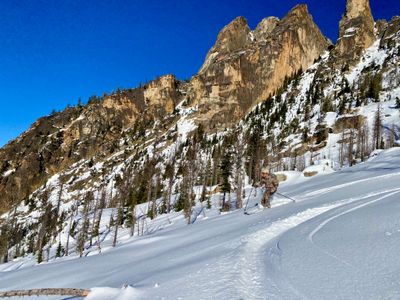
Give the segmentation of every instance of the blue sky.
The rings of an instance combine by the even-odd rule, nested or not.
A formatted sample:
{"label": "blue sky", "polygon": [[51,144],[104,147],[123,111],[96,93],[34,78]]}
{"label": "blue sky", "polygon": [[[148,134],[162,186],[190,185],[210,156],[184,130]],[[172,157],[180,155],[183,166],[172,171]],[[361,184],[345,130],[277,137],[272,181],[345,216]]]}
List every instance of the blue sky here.
{"label": "blue sky", "polygon": [[[49,114],[53,109],[61,110],[68,104],[75,104],[79,97],[85,102],[90,95],[97,95],[114,90],[118,87],[132,87],[163,74],[173,73],[180,79],[190,78],[200,67],[208,50],[213,44],[220,29],[237,16],[242,15],[248,20],[250,27],[254,28],[262,18],[272,15],[282,17],[300,1],[284,0],[266,0],[262,1],[226,0],[221,1],[209,0],[198,1],[158,0],[84,0],[12,0],[8,1],[0,0],[0,146],[27,129],[38,117]],[[338,33],[338,23],[345,8],[345,0],[326,1],[322,0],[305,0],[314,19],[326,36],[335,41]],[[375,19],[388,18],[400,13],[400,0],[370,0]]]}

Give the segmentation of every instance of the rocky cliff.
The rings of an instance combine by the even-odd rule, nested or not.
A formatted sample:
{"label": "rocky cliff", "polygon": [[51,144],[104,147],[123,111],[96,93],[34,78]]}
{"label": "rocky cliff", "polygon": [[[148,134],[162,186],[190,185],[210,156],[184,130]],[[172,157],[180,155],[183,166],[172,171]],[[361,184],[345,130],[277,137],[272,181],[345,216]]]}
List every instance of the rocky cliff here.
{"label": "rocky cliff", "polygon": [[199,106],[199,120],[207,123],[210,129],[220,129],[233,124],[247,113],[254,105],[263,101],[276,92],[283,83],[285,79],[290,77],[300,70],[305,70],[326,50],[330,44],[313,21],[312,17],[309,13],[306,5],[297,5],[282,20],[272,17],[262,20],[254,31],[250,31],[246,20],[240,16],[225,27],[218,36],[216,43],[207,56],[205,62],[200,71],[191,81],[191,87],[188,95],[193,103]]}
{"label": "rocky cliff", "polygon": [[346,11],[340,23],[339,29],[340,29],[338,40],[333,53],[333,58],[338,65],[344,63],[348,65],[354,65],[360,57],[365,49],[371,46],[375,39],[375,24],[370,7],[369,0],[347,0]]}
{"label": "rocky cliff", "polygon": [[148,126],[153,126],[155,121],[159,121],[174,111],[176,104],[182,101],[183,96],[179,91],[183,84],[178,82],[173,75],[166,75],[139,88],[121,91],[99,98],[92,99],[87,106],[76,106],[40,119],[32,125],[30,129],[0,150],[0,176],[0,206],[0,213],[6,211],[21,200],[26,198],[37,188],[53,175],[80,161],[90,158],[101,160],[106,158],[119,148],[119,141],[124,135],[129,134],[133,136]]}

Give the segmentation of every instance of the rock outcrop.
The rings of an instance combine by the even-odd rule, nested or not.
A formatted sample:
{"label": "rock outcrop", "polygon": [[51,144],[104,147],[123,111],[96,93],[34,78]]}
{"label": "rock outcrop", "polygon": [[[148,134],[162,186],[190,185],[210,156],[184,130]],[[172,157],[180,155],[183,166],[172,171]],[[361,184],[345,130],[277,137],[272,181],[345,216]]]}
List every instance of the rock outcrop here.
{"label": "rock outcrop", "polygon": [[207,123],[208,127],[218,129],[224,126],[229,126],[235,122],[257,103],[265,100],[276,92],[283,83],[286,78],[290,77],[300,70],[308,67],[326,50],[330,43],[324,36],[314,22],[305,5],[299,5],[294,8],[281,20],[274,18],[268,18],[263,20],[254,32],[250,32],[246,21],[242,18],[238,18],[224,28],[218,36],[217,42],[207,55],[206,61],[198,74],[192,78],[189,99],[199,107],[198,120]]}
{"label": "rock outcrop", "polygon": [[374,31],[375,27],[374,19],[373,18],[370,7],[369,0],[347,0],[346,12],[341,21],[339,26],[340,28],[339,37],[333,53],[333,57],[335,61],[335,64],[339,65],[346,64],[350,66],[354,65],[360,57],[365,49],[371,46],[376,39]]}
{"label": "rock outcrop", "polygon": [[264,19],[257,25],[257,26],[253,33],[255,41],[259,42],[267,40],[267,39],[275,28],[277,27],[279,23],[279,19],[275,17],[268,17]]}
{"label": "rock outcrop", "polygon": [[380,46],[382,47],[386,47],[390,46],[390,43],[394,43],[394,39],[397,35],[398,38],[400,35],[400,16],[396,16],[392,18],[392,19],[389,23],[388,22],[384,28],[384,32],[382,29],[381,39],[381,43]]}
{"label": "rock outcrop", "polygon": [[218,35],[217,40],[215,44],[210,50],[207,55],[204,63],[199,72],[202,73],[214,62],[216,57],[220,57],[227,54],[231,53],[244,47],[250,41],[249,32],[250,34],[250,29],[246,20],[244,17],[237,17],[230,23],[222,29]]}
{"label": "rock outcrop", "polygon": [[179,82],[171,75],[165,75],[139,88],[119,91],[102,99],[95,100],[86,106],[69,108],[61,112],[40,119],[32,125],[30,129],[0,150],[0,213],[10,208],[15,201],[24,199],[45,182],[49,177],[81,160],[90,158],[103,159],[111,155],[121,139],[123,133],[127,130],[135,131],[139,127],[144,128],[154,121],[159,120],[172,113],[177,103],[183,99],[183,95],[179,93]]}

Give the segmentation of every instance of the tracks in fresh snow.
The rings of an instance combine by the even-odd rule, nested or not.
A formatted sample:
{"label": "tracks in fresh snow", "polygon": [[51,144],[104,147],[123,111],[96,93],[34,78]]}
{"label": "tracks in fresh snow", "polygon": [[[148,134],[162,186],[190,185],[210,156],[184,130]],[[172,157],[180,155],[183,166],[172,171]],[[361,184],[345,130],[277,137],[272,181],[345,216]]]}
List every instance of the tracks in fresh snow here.
{"label": "tracks in fresh snow", "polygon": [[316,234],[329,223],[336,219],[345,215],[353,212],[364,207],[372,204],[399,193],[400,189],[391,190],[379,193],[371,194],[366,198],[368,198],[380,195],[385,194],[384,196],[368,201],[356,206],[335,215],[329,218],[322,222],[308,235],[308,239],[310,243],[322,252],[327,255],[337,260],[337,261],[353,268],[357,268],[356,267],[344,260],[339,258],[332,253],[325,250],[316,244],[313,239]]}
{"label": "tracks in fresh snow", "polygon": [[264,299],[273,294],[268,294],[272,290],[265,286],[267,279],[264,273],[269,271],[264,269],[265,265],[265,256],[264,249],[267,243],[288,230],[295,227],[304,222],[343,204],[335,204],[325,206],[308,209],[287,218],[276,221],[266,228],[258,231],[248,237],[246,242],[243,248],[242,257],[236,261],[234,268],[242,271],[241,272],[238,284],[239,290],[243,295],[244,299]]}
{"label": "tracks in fresh snow", "polygon": [[400,175],[400,172],[385,174],[383,175],[366,178],[353,181],[325,188],[315,190],[311,191],[306,191],[296,198],[300,200],[313,198],[319,196],[333,192],[340,189],[347,188],[354,185],[366,182],[373,182],[380,179],[388,179]]}
{"label": "tracks in fresh snow", "polygon": [[[355,197],[338,201],[330,205],[313,208],[297,214],[281,221],[273,223],[270,227],[274,227],[278,223],[283,221],[288,225],[286,229],[279,234],[265,241],[264,245],[259,245],[260,264],[265,265],[268,269],[265,270],[266,278],[265,277],[266,286],[258,290],[258,299],[273,298],[280,298],[285,297],[300,299],[308,299],[303,295],[293,286],[281,271],[280,263],[282,256],[282,250],[280,244],[280,238],[284,232],[326,212],[348,206],[351,206],[348,209],[335,211],[324,219],[322,216],[322,221],[307,235],[308,239],[312,246],[316,247],[320,252],[332,258],[342,264],[353,269],[357,269],[354,265],[317,245],[313,239],[316,234],[324,228],[327,224],[336,219],[362,208],[385,199],[394,195],[400,193],[400,187],[392,189],[369,193]],[[275,243],[269,247],[266,245],[274,238],[276,239]],[[257,233],[261,234],[268,232],[268,227],[266,229]],[[294,221],[291,227],[290,220]],[[267,258],[263,260],[260,258]],[[359,202],[363,203],[357,204]]]}
{"label": "tracks in fresh snow", "polygon": [[[383,196],[363,203],[343,212],[336,214],[323,222],[309,235],[309,239],[312,241],[313,236],[327,224],[334,219],[381,200],[400,192],[399,188],[371,193],[369,193],[356,197],[340,200],[330,204],[307,209],[298,213],[283,219],[279,219],[263,229],[259,230],[243,239],[241,247],[240,256],[235,258],[233,269],[240,271],[240,275],[234,279],[234,286],[243,299],[264,299],[279,295],[284,291],[289,293],[298,298],[306,298],[283,277],[279,270],[279,262],[281,250],[279,244],[279,239],[274,246],[267,251],[267,247],[269,243],[287,231],[309,220],[334,209],[381,195]],[[341,260],[341,263],[347,263]]]}

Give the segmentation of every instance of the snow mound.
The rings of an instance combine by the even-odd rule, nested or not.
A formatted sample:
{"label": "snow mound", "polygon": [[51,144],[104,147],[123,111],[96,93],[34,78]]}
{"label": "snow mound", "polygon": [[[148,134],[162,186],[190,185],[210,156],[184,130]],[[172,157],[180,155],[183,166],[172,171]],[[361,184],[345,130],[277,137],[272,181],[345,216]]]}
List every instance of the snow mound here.
{"label": "snow mound", "polygon": [[125,286],[120,289],[106,287],[92,288],[90,294],[84,299],[91,300],[131,300],[136,299],[139,297],[140,293],[134,288],[130,286]]}
{"label": "snow mound", "polygon": [[304,169],[303,174],[306,177],[313,177],[313,176],[329,174],[335,172],[331,167],[332,163],[330,160],[325,159],[318,162],[318,164],[310,166]]}

